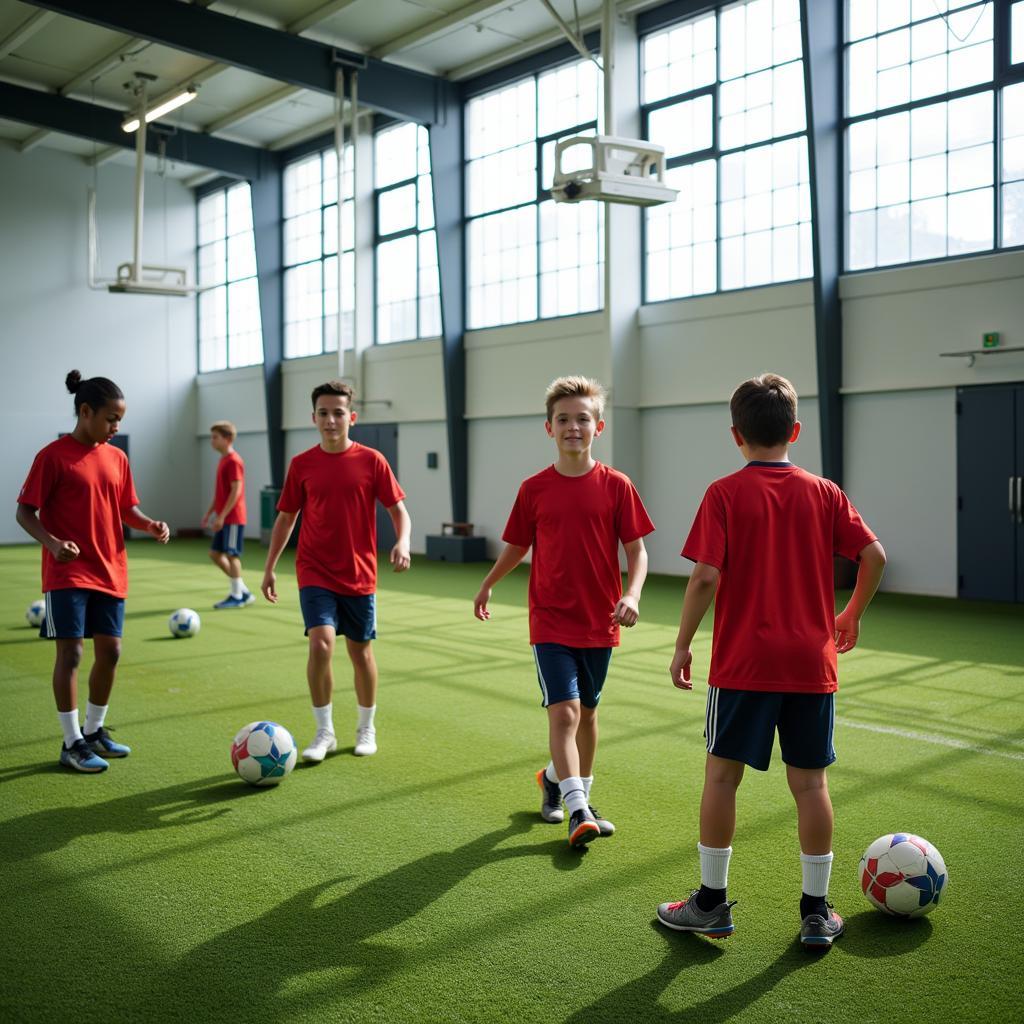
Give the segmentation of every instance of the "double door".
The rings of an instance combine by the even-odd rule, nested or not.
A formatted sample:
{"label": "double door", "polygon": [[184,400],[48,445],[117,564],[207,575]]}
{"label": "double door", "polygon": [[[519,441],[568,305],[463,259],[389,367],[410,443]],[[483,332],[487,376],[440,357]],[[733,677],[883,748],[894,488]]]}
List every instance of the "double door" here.
{"label": "double door", "polygon": [[[394,474],[398,476],[398,424],[368,424],[357,423],[350,428],[350,437],[357,442],[380,452],[389,463]],[[378,551],[390,551],[396,540],[395,532],[390,516],[384,507],[378,502],[376,506],[377,541]]]}
{"label": "double door", "polygon": [[958,591],[960,597],[1024,603],[1024,383],[963,388],[957,389],[958,561]]}

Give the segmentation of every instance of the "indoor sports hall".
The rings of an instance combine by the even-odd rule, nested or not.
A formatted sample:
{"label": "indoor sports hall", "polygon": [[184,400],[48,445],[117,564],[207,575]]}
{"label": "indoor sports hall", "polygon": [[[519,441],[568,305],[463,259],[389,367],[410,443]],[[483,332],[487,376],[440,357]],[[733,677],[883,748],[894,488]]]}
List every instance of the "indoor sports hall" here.
{"label": "indoor sports hall", "polygon": [[[0,0],[0,367],[3,372],[0,546],[0,889],[4,910],[0,1015],[4,1021],[429,1024],[855,1024],[1021,1020],[1024,780],[1024,0]],[[801,644],[810,567],[775,542],[782,528],[809,552],[812,532],[770,503],[743,521],[759,543],[740,547],[733,507],[717,516],[719,481],[785,474],[848,504],[865,546],[830,545],[814,564],[828,628],[812,654],[839,670],[826,722],[834,833],[810,851],[789,789],[826,762],[801,765],[776,743],[767,772],[746,764],[730,839],[709,843],[705,827],[726,728],[718,672],[729,646],[786,674],[782,636]],[[799,402],[778,441],[754,444],[732,400],[741,383],[768,373],[791,381]],[[576,471],[636,494],[638,528],[592,535],[592,506],[561,485]],[[593,696],[555,697],[546,648],[615,650]],[[579,621],[597,606],[606,642],[553,640],[537,623]],[[870,597],[868,551],[882,545],[885,574],[848,651],[842,626]],[[722,901],[718,927],[675,926],[707,893]],[[804,898],[843,920],[814,950]],[[550,384],[567,376],[599,381],[606,397],[582,390],[545,402]],[[374,473],[372,488],[338,470],[337,453]],[[697,550],[695,521],[732,542]],[[611,565],[611,603],[588,581]],[[337,584],[339,559],[358,570],[359,587]],[[542,477],[561,497],[534,513]],[[683,599],[704,603],[689,633]],[[83,575],[96,558],[114,584]]]}

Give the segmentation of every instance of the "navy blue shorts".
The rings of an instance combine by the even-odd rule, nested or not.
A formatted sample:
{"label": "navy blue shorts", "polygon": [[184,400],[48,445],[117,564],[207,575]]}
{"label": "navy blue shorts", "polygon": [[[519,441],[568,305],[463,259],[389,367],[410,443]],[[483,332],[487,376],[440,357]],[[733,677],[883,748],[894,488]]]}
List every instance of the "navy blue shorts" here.
{"label": "navy blue shorts", "polygon": [[375,594],[361,595],[342,595],[327,589],[313,586],[300,588],[299,597],[307,636],[311,628],[322,626],[332,626],[337,634],[341,634],[355,642],[366,642],[376,638]]}
{"label": "navy blue shorts", "polygon": [[97,591],[81,588],[71,588],[51,591],[44,594],[45,616],[39,635],[45,639],[69,639],[90,638],[95,635],[121,637],[123,633],[124,610],[125,600]]}
{"label": "navy blue shorts", "polygon": [[599,703],[612,652],[612,648],[576,648],[554,643],[541,643],[533,646],[539,684],[542,692],[542,706],[547,707],[553,704],[570,700],[579,700],[582,705],[591,708],[596,708]]}
{"label": "navy blue shorts", "polygon": [[768,769],[777,729],[783,761],[789,766],[805,769],[820,769],[828,766],[836,760],[833,744],[834,720],[834,693],[782,693],[728,689],[711,686],[708,694],[705,731],[708,752],[720,757],[742,762],[761,772]]}
{"label": "navy blue shorts", "polygon": [[211,551],[220,552],[230,556],[241,557],[244,543],[244,524],[230,524],[223,527],[214,534],[211,543]]}

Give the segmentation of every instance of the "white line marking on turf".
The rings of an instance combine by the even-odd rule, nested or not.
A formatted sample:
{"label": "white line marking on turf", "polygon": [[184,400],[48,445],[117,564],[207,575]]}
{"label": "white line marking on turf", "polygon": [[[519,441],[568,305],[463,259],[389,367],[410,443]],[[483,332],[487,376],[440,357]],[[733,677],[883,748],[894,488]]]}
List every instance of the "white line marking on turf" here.
{"label": "white line marking on turf", "polygon": [[998,750],[959,740],[932,734],[924,734],[896,728],[869,724],[843,718],[837,717],[836,722],[841,725],[873,732],[898,736],[903,738],[975,752],[989,756],[995,756],[1018,761],[1024,761],[1024,754]]}

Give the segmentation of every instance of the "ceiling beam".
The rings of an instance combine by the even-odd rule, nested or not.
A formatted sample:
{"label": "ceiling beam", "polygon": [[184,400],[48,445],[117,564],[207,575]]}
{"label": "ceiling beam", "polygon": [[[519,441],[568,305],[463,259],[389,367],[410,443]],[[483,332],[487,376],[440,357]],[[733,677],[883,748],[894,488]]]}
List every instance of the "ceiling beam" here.
{"label": "ceiling beam", "polygon": [[0,60],[4,59],[44,27],[54,16],[53,12],[43,11],[36,11],[31,15],[16,29],[0,41]]}
{"label": "ceiling beam", "polygon": [[[123,111],[100,106],[5,82],[0,82],[0,117],[123,149],[134,149],[135,135],[122,131]],[[180,129],[170,134],[154,131],[147,132],[147,152],[159,155],[161,140],[165,143],[164,154],[168,159],[213,169],[230,176],[252,180],[259,177],[263,161],[270,157],[265,150],[220,139],[204,134]]]}
{"label": "ceiling beam", "polygon": [[112,3],[107,0],[28,0],[36,6],[197,55],[299,87],[334,95],[338,67],[358,67],[360,105],[409,121],[431,125],[438,117],[442,79],[292,34],[174,0],[148,0],[144,3]]}
{"label": "ceiling beam", "polygon": [[431,41],[452,29],[460,27],[478,17],[485,15],[498,8],[509,6],[509,0],[477,0],[444,16],[433,20],[385,43],[371,51],[371,56],[381,59],[401,50]]}

